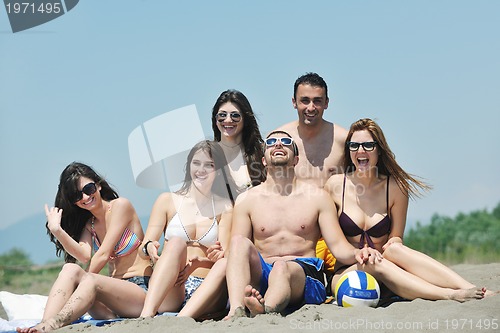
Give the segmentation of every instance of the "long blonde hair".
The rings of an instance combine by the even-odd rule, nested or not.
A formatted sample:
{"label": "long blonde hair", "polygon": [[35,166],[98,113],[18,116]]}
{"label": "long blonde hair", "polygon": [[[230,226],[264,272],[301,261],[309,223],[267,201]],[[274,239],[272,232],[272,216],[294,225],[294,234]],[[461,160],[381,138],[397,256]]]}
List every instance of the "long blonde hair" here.
{"label": "long blonde hair", "polygon": [[370,133],[374,141],[376,141],[379,154],[378,163],[377,162],[378,173],[393,177],[401,190],[410,198],[420,197],[422,195],[422,191],[427,192],[433,188],[429,185],[403,170],[396,161],[394,153],[391,150],[388,145],[382,130],[376,122],[368,118],[363,118],[353,123],[350,128],[347,136],[345,149],[344,152],[344,166],[346,173],[355,170],[355,166],[351,159],[349,150],[347,144],[351,139],[354,132],[366,130]]}

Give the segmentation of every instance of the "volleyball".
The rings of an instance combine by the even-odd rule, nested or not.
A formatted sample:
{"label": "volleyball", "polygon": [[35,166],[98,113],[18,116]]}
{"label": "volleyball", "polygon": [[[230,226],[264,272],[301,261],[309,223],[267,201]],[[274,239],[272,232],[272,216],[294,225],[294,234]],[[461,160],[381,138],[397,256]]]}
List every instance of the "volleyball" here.
{"label": "volleyball", "polygon": [[380,297],[380,288],[375,278],[371,275],[363,271],[355,270],[357,271],[351,271],[341,276],[335,287],[335,295],[338,306],[349,307],[355,307],[359,306],[372,307],[376,307]]}

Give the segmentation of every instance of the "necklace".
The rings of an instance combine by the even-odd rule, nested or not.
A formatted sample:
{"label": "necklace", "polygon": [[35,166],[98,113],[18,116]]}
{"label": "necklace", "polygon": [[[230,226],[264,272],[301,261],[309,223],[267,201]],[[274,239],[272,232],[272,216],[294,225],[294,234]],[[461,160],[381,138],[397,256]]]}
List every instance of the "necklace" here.
{"label": "necklace", "polygon": [[202,215],[201,210],[203,210],[208,206],[210,202],[206,202],[208,203],[205,203],[201,206],[196,205],[196,211],[195,215]]}
{"label": "necklace", "polygon": [[187,198],[185,197],[189,197],[194,201],[195,207],[195,215],[202,215],[201,210],[203,210],[211,201],[213,205],[213,195],[210,196],[210,198],[206,196],[205,196],[208,200],[199,204],[197,200],[192,196],[189,194],[188,194],[183,197]]}

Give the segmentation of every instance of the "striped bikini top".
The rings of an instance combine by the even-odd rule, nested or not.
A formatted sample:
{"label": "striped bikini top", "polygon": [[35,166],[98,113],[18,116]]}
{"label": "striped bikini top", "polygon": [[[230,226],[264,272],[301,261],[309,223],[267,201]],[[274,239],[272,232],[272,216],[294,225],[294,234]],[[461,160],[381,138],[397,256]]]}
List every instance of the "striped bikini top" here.
{"label": "striped bikini top", "polygon": [[[112,258],[120,257],[128,255],[140,246],[142,242],[137,236],[136,234],[132,232],[129,228],[126,228],[120,239],[117,243],[114,248],[114,254],[115,254]],[[95,217],[93,217],[91,224],[91,231],[93,242],[93,248],[96,253],[101,245],[94,228],[94,221]]]}

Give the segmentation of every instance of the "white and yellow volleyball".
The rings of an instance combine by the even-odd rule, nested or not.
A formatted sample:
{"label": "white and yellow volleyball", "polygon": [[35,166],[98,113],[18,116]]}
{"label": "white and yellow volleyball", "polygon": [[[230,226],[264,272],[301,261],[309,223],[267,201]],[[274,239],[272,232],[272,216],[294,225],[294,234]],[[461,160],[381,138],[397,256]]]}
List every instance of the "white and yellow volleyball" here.
{"label": "white and yellow volleyball", "polygon": [[341,276],[335,288],[335,295],[338,306],[349,307],[356,307],[360,306],[371,307],[376,307],[380,298],[380,288],[378,283],[373,276],[366,272],[357,270],[358,271],[351,271]]}

